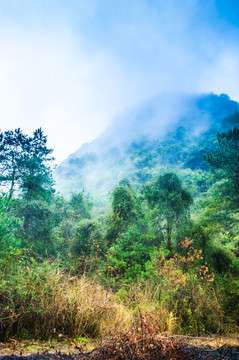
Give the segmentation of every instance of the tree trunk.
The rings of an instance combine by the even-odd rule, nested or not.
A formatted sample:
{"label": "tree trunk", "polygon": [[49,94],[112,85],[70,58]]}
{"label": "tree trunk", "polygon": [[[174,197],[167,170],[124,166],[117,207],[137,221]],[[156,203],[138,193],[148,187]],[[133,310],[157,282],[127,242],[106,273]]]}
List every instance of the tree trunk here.
{"label": "tree trunk", "polygon": [[167,247],[170,252],[171,252],[172,248],[171,239],[172,227],[170,226],[171,224],[170,225],[170,220],[167,220]]}

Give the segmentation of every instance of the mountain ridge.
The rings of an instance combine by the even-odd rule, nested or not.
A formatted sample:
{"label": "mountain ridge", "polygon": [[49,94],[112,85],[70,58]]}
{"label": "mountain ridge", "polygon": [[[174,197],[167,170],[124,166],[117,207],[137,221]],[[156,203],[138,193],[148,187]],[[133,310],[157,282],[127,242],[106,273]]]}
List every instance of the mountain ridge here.
{"label": "mountain ridge", "polygon": [[212,148],[213,137],[216,141],[216,133],[227,129],[238,124],[226,119],[235,113],[239,113],[239,104],[231,99],[225,94],[218,95],[211,93],[209,94],[167,94],[153,98],[138,106],[128,109],[115,118],[111,125],[97,138],[91,142],[83,145],[66,159],[56,170],[54,175],[57,185],[57,190],[66,195],[74,191],[78,192],[84,189],[94,195],[106,194],[123,178],[127,177],[134,182],[146,182],[151,180],[155,172],[164,165],[188,167],[192,169],[203,167],[203,155]]}

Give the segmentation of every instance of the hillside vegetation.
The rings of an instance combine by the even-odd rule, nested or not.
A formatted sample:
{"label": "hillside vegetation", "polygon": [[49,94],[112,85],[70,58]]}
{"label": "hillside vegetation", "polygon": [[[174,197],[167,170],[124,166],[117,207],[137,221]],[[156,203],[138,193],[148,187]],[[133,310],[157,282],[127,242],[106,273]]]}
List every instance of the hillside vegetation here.
{"label": "hillside vegetation", "polygon": [[239,204],[239,104],[231,100],[225,95],[200,95],[155,99],[141,107],[131,110],[120,116],[100,138],[84,146],[59,166],[54,175],[57,187],[64,195],[55,191],[51,168],[52,150],[47,148],[47,139],[40,128],[31,136],[24,134],[20,129],[3,133],[0,138],[1,194],[0,207],[0,337],[45,338],[62,336],[100,338],[130,329],[136,318],[142,319],[160,332],[195,335],[238,332],[239,322],[239,238],[238,234]]}
{"label": "hillside vegetation", "polygon": [[89,144],[85,144],[77,151],[68,157],[63,163],[59,165],[54,173],[56,181],[56,189],[68,197],[71,192],[84,190],[96,198],[104,199],[120,180],[127,178],[135,184],[140,185],[154,179],[160,172],[164,172],[165,168],[173,169],[177,172],[182,169],[197,170],[208,170],[208,166],[202,157],[215,147],[217,131],[222,132],[230,129],[238,125],[238,118],[231,117],[239,110],[239,104],[229,99],[228,95],[189,95],[169,94],[151,100],[140,106],[126,111],[116,118],[108,129],[98,138]]}

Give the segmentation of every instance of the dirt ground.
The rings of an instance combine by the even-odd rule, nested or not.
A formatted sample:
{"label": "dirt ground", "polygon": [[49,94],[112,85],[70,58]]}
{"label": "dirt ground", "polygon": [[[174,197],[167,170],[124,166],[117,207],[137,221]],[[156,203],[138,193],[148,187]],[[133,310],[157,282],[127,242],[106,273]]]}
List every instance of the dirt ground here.
{"label": "dirt ground", "polygon": [[25,356],[25,357],[39,354],[44,355],[60,355],[64,354],[66,355],[89,351],[93,349],[97,344],[92,341],[87,342],[82,341],[78,341],[69,339],[63,339],[60,341],[51,340],[43,342],[31,340],[26,340],[22,341],[13,339],[12,338],[10,342],[0,343],[0,359],[5,356],[14,356],[16,357]]}
{"label": "dirt ground", "polygon": [[[43,359],[48,360],[71,359],[73,360],[94,358],[93,354],[95,350],[93,350],[101,345],[91,341],[78,341],[64,338],[59,341],[52,341],[42,342],[31,340],[33,341],[21,341],[13,339],[5,343],[0,343],[0,360],[34,360]],[[234,336],[223,337],[219,336],[205,337],[189,337],[175,336],[174,338],[184,341],[189,346],[197,348],[198,350],[195,354],[195,359],[232,359],[239,360],[239,335],[232,335]]]}

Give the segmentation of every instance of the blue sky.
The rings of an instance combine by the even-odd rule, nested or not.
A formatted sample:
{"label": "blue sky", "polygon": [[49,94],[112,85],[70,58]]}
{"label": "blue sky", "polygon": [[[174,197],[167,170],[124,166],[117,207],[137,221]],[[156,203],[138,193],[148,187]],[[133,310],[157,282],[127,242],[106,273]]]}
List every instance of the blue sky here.
{"label": "blue sky", "polygon": [[126,108],[139,103],[150,97],[165,91],[200,92],[226,93],[234,99],[239,101],[239,0],[233,0],[59,0],[0,0],[0,106],[1,130],[12,129],[20,127],[27,133],[41,126],[48,135],[49,146],[53,147],[58,163],[80,147],[83,142],[90,141],[100,134],[112,120],[115,115]]}

